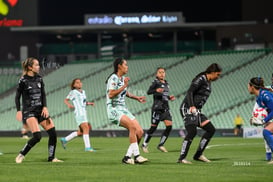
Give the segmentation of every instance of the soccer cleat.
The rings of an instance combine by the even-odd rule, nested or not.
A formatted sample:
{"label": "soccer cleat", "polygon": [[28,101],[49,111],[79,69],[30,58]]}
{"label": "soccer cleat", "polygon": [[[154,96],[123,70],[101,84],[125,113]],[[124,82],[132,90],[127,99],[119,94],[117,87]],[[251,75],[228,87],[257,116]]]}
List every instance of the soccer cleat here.
{"label": "soccer cleat", "polygon": [[61,138],[60,140],[63,148],[66,149],[67,142],[65,138]]}
{"label": "soccer cleat", "polygon": [[26,135],[24,135],[23,134],[22,139],[28,139],[30,138]]}
{"label": "soccer cleat", "polygon": [[166,153],[167,152],[168,152],[166,148],[163,146],[158,146],[157,149],[161,151]]}
{"label": "soccer cleat", "polygon": [[273,165],[273,160],[272,160],[269,162],[267,163],[271,165],[272,163]]}
{"label": "soccer cleat", "polygon": [[212,162],[208,159],[203,155],[202,155],[198,158],[194,158],[194,160],[205,162]]}
{"label": "soccer cleat", "polygon": [[141,147],[144,153],[149,153],[148,146],[144,146],[143,143]]}
{"label": "soccer cleat", "polygon": [[181,160],[178,160],[177,163],[190,164],[192,164],[192,162],[188,161],[185,159]]}
{"label": "soccer cleat", "polygon": [[126,164],[130,164],[134,165],[134,160],[127,156],[124,156],[123,160],[122,158],[122,163]]}
{"label": "soccer cleat", "polygon": [[87,148],[85,148],[85,151],[88,152],[96,152],[96,150],[91,147]]}
{"label": "soccer cleat", "polygon": [[135,161],[133,162],[140,164],[141,164],[148,161],[148,159],[141,156],[137,156],[136,158],[135,156]]}
{"label": "soccer cleat", "polygon": [[24,159],[25,158],[24,155],[23,155],[20,153],[19,153],[15,160],[17,164],[18,163],[22,163],[22,162]]}
{"label": "soccer cleat", "polygon": [[52,162],[56,163],[61,162],[65,162],[56,158],[55,158],[50,161],[48,162]]}

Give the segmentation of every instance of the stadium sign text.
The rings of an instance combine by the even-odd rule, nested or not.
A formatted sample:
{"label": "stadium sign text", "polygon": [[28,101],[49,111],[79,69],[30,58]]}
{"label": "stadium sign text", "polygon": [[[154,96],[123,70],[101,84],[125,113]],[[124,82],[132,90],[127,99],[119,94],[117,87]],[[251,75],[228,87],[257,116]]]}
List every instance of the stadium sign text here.
{"label": "stadium sign text", "polygon": [[1,20],[0,21],[0,27],[5,27],[18,26],[22,26],[23,24],[23,20],[22,19],[18,19],[10,20],[6,18],[5,18]]}
{"label": "stadium sign text", "polygon": [[17,5],[18,1],[19,0],[10,0],[6,2],[0,0],[0,17],[3,16],[5,17],[2,19],[0,19],[0,27],[5,27],[18,26],[22,26],[23,24],[23,20],[21,19],[8,19],[9,14],[12,9]]}
{"label": "stadium sign text", "polygon": [[85,24],[88,25],[118,25],[116,26],[128,25],[157,24],[172,24],[183,23],[181,13],[139,13],[137,14],[122,14],[102,15],[85,15]]}

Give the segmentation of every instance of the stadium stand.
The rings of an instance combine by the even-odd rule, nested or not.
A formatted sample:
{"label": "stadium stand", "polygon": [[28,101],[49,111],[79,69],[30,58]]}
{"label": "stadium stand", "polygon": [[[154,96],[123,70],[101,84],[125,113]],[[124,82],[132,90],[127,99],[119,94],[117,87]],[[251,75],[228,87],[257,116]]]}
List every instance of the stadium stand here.
{"label": "stadium stand", "polygon": [[[260,76],[265,78],[266,84],[271,84],[270,80],[272,72],[273,63],[272,59],[273,55],[268,49],[262,49],[260,50],[208,52],[199,55],[187,54],[159,56],[133,58],[128,60],[129,68],[129,72],[127,76],[131,77],[129,91],[137,95],[145,95],[148,103],[142,104],[127,99],[127,104],[130,109],[136,116],[143,128],[146,129],[150,127],[150,109],[152,105],[152,96],[148,96],[146,92],[155,75],[155,71],[157,67],[165,67],[167,74],[166,78],[170,84],[171,94],[176,95],[176,100],[170,103],[171,110],[173,117],[173,125],[174,129],[178,129],[184,126],[179,111],[180,104],[193,77],[200,72],[205,70],[208,65],[214,62],[219,63],[223,68],[223,73],[220,79],[216,82],[212,84],[213,93],[202,111],[210,118],[217,128],[233,128],[233,119],[238,112],[246,120],[245,125],[249,126],[248,120],[255,102],[254,97],[249,94],[247,90],[247,84],[250,78],[256,76]],[[69,85],[72,80],[77,77],[82,78],[87,95],[89,101],[95,101],[95,107],[88,107],[88,116],[94,130],[103,130],[120,129],[119,127],[109,124],[106,113],[105,98],[105,81],[108,75],[113,71],[112,64],[112,60],[106,61],[99,62],[91,61],[87,63],[73,64],[67,64],[43,77],[46,87],[49,111],[53,119],[58,130],[72,130],[76,128],[73,112],[66,107],[63,101],[70,89]],[[14,100],[15,92],[1,100],[1,107],[0,112],[3,119],[0,125],[0,130],[20,130],[21,124],[15,120],[15,109]],[[159,130],[165,126],[159,125]]]}

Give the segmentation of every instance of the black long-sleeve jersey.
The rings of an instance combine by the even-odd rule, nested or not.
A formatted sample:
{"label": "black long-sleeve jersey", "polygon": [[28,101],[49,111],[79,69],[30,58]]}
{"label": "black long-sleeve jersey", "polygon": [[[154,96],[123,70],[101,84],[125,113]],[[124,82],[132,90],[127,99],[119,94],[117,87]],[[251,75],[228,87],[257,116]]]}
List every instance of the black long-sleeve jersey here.
{"label": "black long-sleeve jersey", "polygon": [[[165,79],[165,83],[160,82],[158,79],[154,79],[152,83],[147,92],[148,96],[149,95],[153,94],[153,98],[154,100],[152,108],[154,110],[160,110],[164,111],[169,110],[169,103],[168,105],[169,97],[169,85],[167,81]],[[156,92],[157,87],[158,88],[162,88],[165,90],[162,93]]]}
{"label": "black long-sleeve jersey", "polygon": [[15,102],[17,111],[20,111],[21,109],[20,99],[22,95],[22,99],[23,111],[31,111],[40,110],[47,105],[46,100],[46,96],[44,87],[44,83],[41,76],[37,74],[38,75],[33,76],[23,75],[25,76],[21,77],[18,84],[15,98]]}
{"label": "black long-sleeve jersey", "polygon": [[207,100],[210,95],[211,91],[211,82],[207,80],[207,78],[205,74],[201,74],[199,75],[198,75],[193,79],[185,97],[181,105],[183,105],[188,108],[192,106],[194,106],[198,109],[200,109],[203,107]]}

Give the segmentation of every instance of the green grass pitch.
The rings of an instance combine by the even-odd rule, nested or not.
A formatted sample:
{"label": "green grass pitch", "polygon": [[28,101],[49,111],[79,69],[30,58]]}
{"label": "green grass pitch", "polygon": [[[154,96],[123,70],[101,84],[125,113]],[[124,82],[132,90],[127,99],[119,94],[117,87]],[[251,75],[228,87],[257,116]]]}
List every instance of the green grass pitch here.
{"label": "green grass pitch", "polygon": [[22,164],[15,164],[15,158],[19,151],[24,145],[26,140],[15,137],[0,137],[0,151],[4,154],[0,156],[0,181],[21,182],[66,182],[70,181],[77,182],[139,182],[157,182],[166,181],[171,182],[182,181],[192,182],[233,181],[244,182],[271,181],[273,174],[273,165],[268,165],[265,156],[264,142],[262,138],[248,139],[229,137],[214,137],[210,143],[204,154],[213,162],[205,163],[192,160],[192,156],[196,149],[200,138],[196,137],[193,142],[188,155],[187,159],[194,163],[190,165],[176,163],[179,156],[181,146],[182,138],[176,137],[170,137],[165,145],[169,152],[164,154],[156,149],[159,137],[152,137],[149,147],[150,153],[146,154],[141,151],[141,155],[148,158],[149,162],[139,165],[126,165],[121,163],[121,160],[127,150],[129,143],[128,138],[124,137],[109,138],[105,137],[91,137],[91,141],[93,146],[97,151],[93,153],[84,152],[83,140],[79,137],[69,142],[65,151],[58,140],[58,144],[56,152],[56,157],[66,162],[62,163],[52,163],[46,162],[47,156],[47,137],[43,137],[41,141],[29,152]]}

